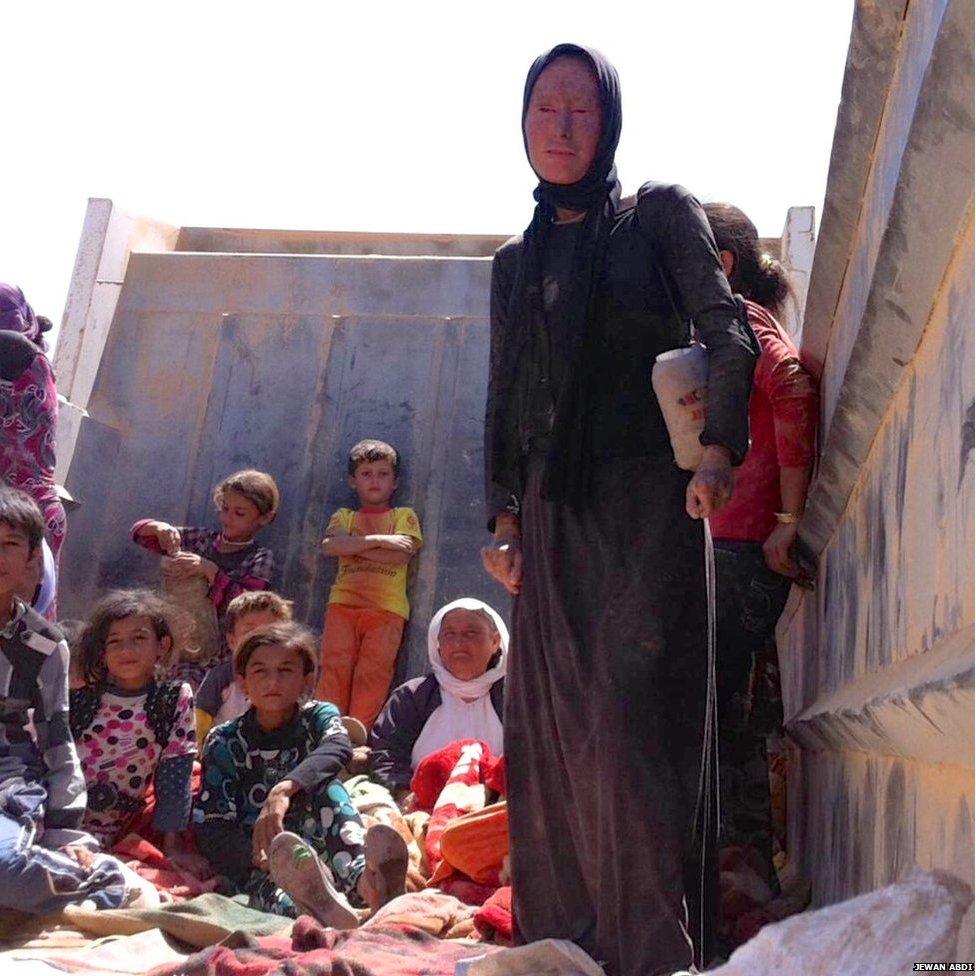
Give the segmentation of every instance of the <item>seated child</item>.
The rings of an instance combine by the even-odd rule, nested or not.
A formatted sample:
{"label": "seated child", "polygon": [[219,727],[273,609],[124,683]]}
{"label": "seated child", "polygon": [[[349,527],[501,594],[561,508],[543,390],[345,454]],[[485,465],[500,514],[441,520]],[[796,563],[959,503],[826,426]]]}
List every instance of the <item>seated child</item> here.
{"label": "seated child", "polygon": [[206,860],[188,849],[184,832],[188,829],[192,798],[191,777],[196,748],[192,691],[184,682],[161,680],[173,648],[172,608],[158,596],[144,589],[109,593],[95,606],[78,642],[80,663],[86,686],[70,691],[70,726],[76,742],[88,790],[88,804],[83,823],[105,849],[110,849],[126,834],[129,823],[142,811],[150,783],[155,789],[154,827],[163,834],[163,848],[170,860],[191,873],[204,878],[209,870]]}
{"label": "seated child", "polygon": [[[213,497],[219,516],[220,530],[195,527],[175,527],[163,521],[144,519],[136,522],[131,531],[133,540],[149,550],[173,558],[167,569],[169,576],[202,577],[210,585],[209,593],[223,635],[225,614],[232,599],[243,592],[270,588],[274,570],[274,558],[270,549],[257,544],[255,535],[276,517],[280,501],[279,489],[271,475],[255,470],[243,470],[226,477],[215,488]],[[187,662],[180,666],[178,673],[196,689],[205,675],[206,665]],[[224,642],[220,658],[229,657],[229,650]]]}
{"label": "seated child", "polygon": [[358,495],[360,509],[340,508],[332,515],[322,545],[323,554],[340,560],[325,616],[321,655],[322,673],[316,697],[336,703],[341,712],[359,719],[369,729],[382,708],[388,696],[409,607],[406,591],[408,563],[423,545],[418,516],[409,507],[391,508],[389,503],[397,486],[399,457],[395,449],[382,441],[364,440],[353,446],[349,458],[349,484]]}
{"label": "seated child", "polygon": [[[315,681],[315,649],[311,635],[294,623],[280,623],[255,630],[242,644],[235,657],[236,680],[251,704],[242,717],[212,728],[204,747],[202,787],[193,815],[199,848],[206,851],[214,868],[229,879],[260,910],[293,917],[300,911],[311,911],[326,924],[349,928],[359,920],[340,897],[323,906],[310,905],[310,897],[292,876],[305,870],[298,860],[313,864],[320,882],[327,872],[346,896],[374,907],[404,890],[407,850],[391,829],[376,834],[376,842],[367,843],[363,825],[338,777],[351,756],[351,747],[337,709],[330,703],[305,700]],[[308,844],[315,858],[278,857],[274,866],[268,858],[278,836]]]}
{"label": "seated child", "polygon": [[[16,595],[23,579],[36,571],[45,522],[36,503],[25,493],[0,485],[0,780],[0,907],[34,913],[58,912],[67,905],[91,900],[97,908],[116,908],[130,901],[129,874],[116,859],[92,853],[97,849],[94,839],[80,830],[86,803],[85,783],[68,723],[68,684],[69,650],[60,632]],[[29,731],[32,709],[34,735]]]}
{"label": "seated child", "polygon": [[235,681],[233,656],[250,633],[260,627],[276,623],[292,621],[292,603],[273,592],[265,590],[240,593],[229,603],[225,617],[226,637],[232,656],[214,667],[207,673],[196,695],[196,721],[198,745],[202,751],[204,740],[212,727],[239,717],[247,710],[249,703]]}

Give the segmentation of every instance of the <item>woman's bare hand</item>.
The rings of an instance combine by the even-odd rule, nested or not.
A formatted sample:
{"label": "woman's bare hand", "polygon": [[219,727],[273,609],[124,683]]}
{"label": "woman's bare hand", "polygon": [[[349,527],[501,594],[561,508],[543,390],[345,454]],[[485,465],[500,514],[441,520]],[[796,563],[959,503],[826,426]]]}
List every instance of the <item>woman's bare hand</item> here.
{"label": "woman's bare hand", "polygon": [[793,550],[798,528],[796,522],[791,524],[777,524],[763,544],[763,554],[767,567],[774,572],[790,578],[796,577],[797,573]]}
{"label": "woman's bare hand", "polygon": [[717,445],[707,445],[705,449],[702,461],[688,485],[686,493],[686,510],[693,519],[707,518],[722,508],[731,499],[733,486],[733,477],[729,452],[727,448]]}
{"label": "woman's bare hand", "polygon": [[489,574],[503,585],[513,596],[520,592],[522,580],[523,560],[521,548],[518,540],[511,539],[506,541],[498,541],[495,545],[482,548],[481,554],[484,567]]}

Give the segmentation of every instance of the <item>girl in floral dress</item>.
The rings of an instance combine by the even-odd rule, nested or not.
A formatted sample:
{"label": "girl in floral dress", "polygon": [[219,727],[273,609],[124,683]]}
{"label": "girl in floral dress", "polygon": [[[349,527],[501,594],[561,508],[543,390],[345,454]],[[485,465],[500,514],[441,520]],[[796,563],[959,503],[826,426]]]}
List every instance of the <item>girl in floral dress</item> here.
{"label": "girl in floral dress", "polygon": [[155,788],[154,828],[163,835],[163,849],[172,862],[201,877],[208,872],[207,862],[189,849],[185,835],[191,809],[191,775],[196,746],[193,694],[184,682],[157,680],[157,675],[172,650],[174,638],[170,607],[152,592],[136,590],[111,593],[95,607],[78,643],[86,686],[70,691],[70,723],[87,783],[88,805],[83,825],[108,850],[124,836],[131,821],[143,811],[150,783]]}

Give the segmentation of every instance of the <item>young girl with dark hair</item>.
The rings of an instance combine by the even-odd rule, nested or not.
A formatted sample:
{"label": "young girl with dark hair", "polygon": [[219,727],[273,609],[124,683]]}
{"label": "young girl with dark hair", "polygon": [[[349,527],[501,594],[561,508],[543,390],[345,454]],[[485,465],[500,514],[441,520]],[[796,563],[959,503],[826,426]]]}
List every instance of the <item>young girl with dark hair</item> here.
{"label": "young girl with dark hair", "polygon": [[[767,655],[793,580],[805,583],[797,568],[794,550],[798,522],[803,512],[814,454],[818,402],[815,382],[801,364],[795,344],[775,317],[790,293],[788,276],[779,262],[762,252],[756,227],[740,209],[724,202],[704,205],[730,287],[745,299],[750,323],[762,349],[749,404],[751,447],[743,465],[735,472],[735,489],[731,503],[712,517],[717,583],[717,675],[721,801],[720,847],[746,848],[751,863],[761,863],[772,894],[779,890],[774,866],[769,783],[765,734],[776,730],[777,721],[760,723],[762,713],[777,712],[756,699],[756,688],[772,688],[774,703],[779,699],[775,649]],[[722,920],[730,930],[732,919]]]}
{"label": "young girl with dark hair", "polygon": [[781,263],[762,251],[756,227],[741,210],[728,203],[707,203],[703,207],[709,221],[731,289],[753,303],[763,307],[773,315],[781,314],[786,299],[793,293],[788,276]]}
{"label": "young girl with dark hair", "polygon": [[206,875],[207,862],[187,848],[182,835],[188,828],[191,805],[191,777],[196,748],[193,696],[188,684],[162,678],[175,644],[174,610],[163,600],[147,590],[111,592],[96,605],[78,641],[78,658],[85,685],[70,692],[70,723],[87,784],[88,804],[83,824],[108,850],[125,834],[128,824],[143,810],[150,783],[155,789],[154,827],[163,834],[165,852],[172,861],[194,874]]}
{"label": "young girl with dark hair", "polygon": [[139,519],[131,529],[132,540],[139,545],[164,557],[164,581],[176,586],[170,597],[196,619],[195,652],[175,666],[173,674],[186,680],[194,692],[198,690],[210,668],[231,656],[225,637],[225,618],[230,601],[244,592],[270,589],[275,572],[275,560],[271,549],[258,543],[256,535],[275,519],[280,505],[280,492],[274,479],[269,473],[247,468],[228,475],[218,483],[213,492],[220,528],[177,526],[158,519]]}

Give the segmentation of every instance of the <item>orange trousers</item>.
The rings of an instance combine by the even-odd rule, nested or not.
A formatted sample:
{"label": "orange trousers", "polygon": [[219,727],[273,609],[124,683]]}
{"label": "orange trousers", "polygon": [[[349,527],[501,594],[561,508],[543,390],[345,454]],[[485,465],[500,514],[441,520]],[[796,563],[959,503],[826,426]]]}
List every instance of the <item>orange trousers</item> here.
{"label": "orange trousers", "polygon": [[326,610],[322,643],[319,681],[316,693],[317,699],[334,703],[342,715],[350,715],[360,720],[369,729],[384,705],[389,693],[405,623],[403,618],[391,612],[368,608],[355,608],[330,603]]}

